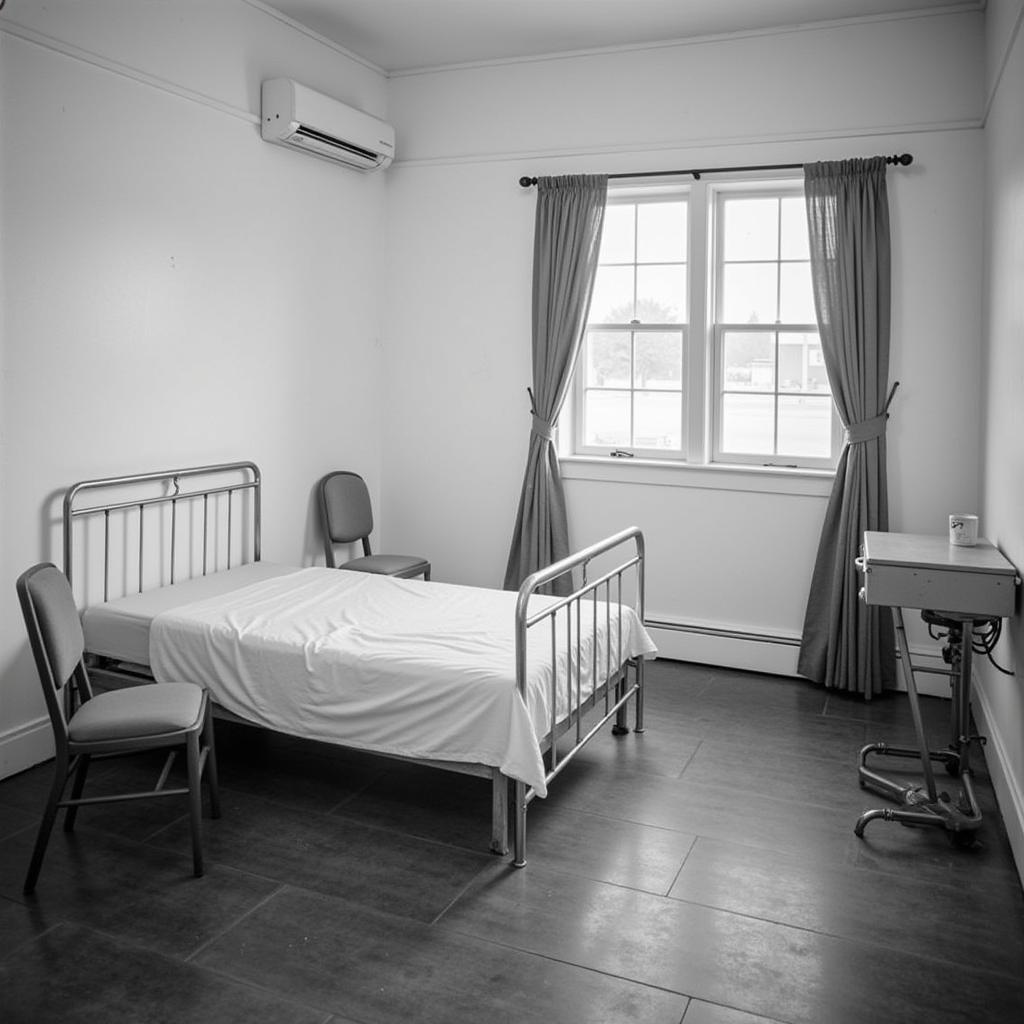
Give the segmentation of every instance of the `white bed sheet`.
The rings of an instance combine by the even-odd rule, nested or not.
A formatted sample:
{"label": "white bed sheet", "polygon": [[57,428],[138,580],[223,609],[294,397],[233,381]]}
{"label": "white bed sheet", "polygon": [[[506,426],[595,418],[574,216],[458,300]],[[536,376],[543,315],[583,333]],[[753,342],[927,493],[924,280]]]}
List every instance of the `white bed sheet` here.
{"label": "white bed sheet", "polygon": [[160,587],[88,607],[82,617],[87,649],[90,653],[145,666],[149,664],[149,632],[153,620],[159,613],[203,599],[222,596],[256,582],[296,572],[296,567],[257,561]]}
{"label": "white bed sheet", "polygon": [[[150,628],[149,663],[157,680],[191,680],[207,686],[216,702],[243,718],[280,731],[374,751],[412,757],[490,765],[546,794],[540,739],[550,728],[551,631],[542,627],[528,644],[528,694],[525,702],[515,686],[514,593],[314,567],[253,583],[224,597],[208,598],[157,613]],[[610,608],[611,661],[655,653],[655,647],[632,608],[623,608],[621,635],[617,604]],[[598,603],[598,642],[581,645],[582,692],[592,692],[595,663],[599,683],[606,672],[606,605]],[[555,645],[563,680],[567,646],[561,638]],[[565,714],[565,697],[560,696],[557,718]],[[531,610],[553,600],[538,596]],[[564,613],[557,631],[564,635]]]}

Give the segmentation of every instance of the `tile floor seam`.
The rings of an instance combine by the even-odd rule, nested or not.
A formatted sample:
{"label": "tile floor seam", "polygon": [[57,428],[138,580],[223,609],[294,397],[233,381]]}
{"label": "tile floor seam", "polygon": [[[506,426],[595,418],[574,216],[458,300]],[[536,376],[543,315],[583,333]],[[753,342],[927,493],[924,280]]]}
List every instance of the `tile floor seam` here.
{"label": "tile floor seam", "polygon": [[244,987],[250,991],[270,996],[277,1002],[288,1004],[313,1012],[326,1014],[325,1021],[341,1015],[346,1022],[358,1023],[358,1018],[351,1017],[349,1013],[294,998],[288,995],[284,995],[280,990],[261,985],[246,978],[235,974],[228,969],[200,964],[190,964],[190,966],[200,969],[216,977]]}
{"label": "tile floor seam", "polygon": [[682,779],[685,773],[692,763],[694,759],[705,744],[707,737],[703,735],[698,741],[693,751],[687,759],[683,767],[675,778],[678,779]]}
{"label": "tile floor seam", "polygon": [[325,813],[330,816],[337,816],[338,810],[366,793],[380,778],[369,780],[361,786],[345,796],[339,801],[331,805]]}
{"label": "tile floor seam", "polygon": [[501,942],[489,937],[483,937],[472,932],[465,931],[450,925],[442,925],[448,932],[477,943],[485,943],[495,948],[513,951],[522,955],[539,959],[552,963],[623,982],[640,987],[692,1000],[696,997],[676,989],[639,980],[626,975],[604,970],[568,959],[530,949],[526,949],[507,942]]}
{"label": "tile floor seam", "polygon": [[[692,996],[680,1024],[686,1024],[686,1016],[689,1012],[693,1004],[698,1002],[713,1006],[720,1007],[727,1010],[737,1010],[739,1009],[728,1004],[706,999],[700,999]],[[762,1015],[755,1015],[756,1024],[794,1024],[794,1021],[781,1018],[769,1017]],[[743,1013],[747,1013],[750,1011],[738,1011]]]}
{"label": "tile floor seam", "polygon": [[62,919],[49,926],[39,933],[28,938],[12,947],[3,954],[0,958],[0,964],[11,957],[17,951],[36,942],[41,938],[49,934],[62,925],[70,923]]}
{"label": "tile floor seam", "polygon": [[725,913],[740,918],[789,929],[842,942],[847,942],[866,948],[883,950],[945,966],[1019,983],[1024,992],[1024,981],[1019,974],[1004,973],[998,970],[979,967],[966,967],[956,961],[877,942],[785,921],[721,907],[694,900],[687,900],[669,895],[664,897],[678,903],[698,907],[718,913]]}
{"label": "tile floor seam", "polygon": [[484,866],[464,884],[460,890],[438,913],[434,918],[427,923],[428,927],[436,925],[445,915],[473,886],[477,881],[481,874],[488,869]]}
{"label": "tile floor seam", "polygon": [[[778,797],[768,794],[755,794],[760,800],[770,802],[781,806],[810,807],[820,810],[836,811],[834,805],[827,803],[811,803],[801,798],[791,799]],[[732,792],[736,787],[698,782],[687,782],[687,785],[706,791],[721,792]],[[611,819],[642,826],[656,828],[669,828],[666,826],[660,826],[654,823],[631,817],[616,817]],[[597,813],[585,805],[569,803],[566,805],[575,810],[590,813]],[[672,831],[680,831],[675,829],[668,829]],[[681,781],[670,779],[668,781]],[[606,817],[610,815],[600,815]]]}
{"label": "tile floor seam", "polygon": [[1,838],[0,839],[0,843],[6,842],[19,836],[23,833],[31,831],[38,831],[39,823],[37,820],[14,830]]}
{"label": "tile floor seam", "polygon": [[183,963],[190,963],[214,942],[219,940],[288,887],[288,883],[281,882],[276,888],[258,900],[244,912],[239,914],[232,922],[207,939],[185,956],[181,958]]}
{"label": "tile floor seam", "polygon": [[[461,853],[482,855],[490,853],[484,842],[476,848],[408,832],[402,832],[400,828],[376,824],[349,815],[307,810],[296,811],[294,806],[257,796],[251,798],[263,801],[310,818],[317,817],[336,823],[340,821],[354,824],[380,834],[408,838],[434,846],[457,851]],[[491,821],[487,819],[482,825],[482,834],[489,835]],[[173,824],[181,822],[180,818],[154,832],[152,836],[157,836]],[[140,841],[166,849],[170,848],[151,842],[152,837]],[[210,819],[204,817],[203,822],[215,822],[221,819]],[[260,874],[253,872],[258,877],[269,877]],[[229,864],[223,864],[227,867],[234,867]],[[241,794],[247,796],[252,794]]]}
{"label": "tile floor seam", "polygon": [[174,960],[179,964],[242,987],[252,992],[271,997],[274,1002],[301,1008],[313,1012],[326,1014],[328,1019],[336,1015],[335,1011],[318,1005],[308,1003],[284,994],[280,991],[256,983],[246,978],[240,977],[216,967],[191,961],[186,962]]}
{"label": "tile floor seam", "polygon": [[666,891],[663,895],[668,898],[671,898],[671,892],[683,871],[689,858],[697,843],[702,837],[699,835],[695,835],[686,852],[680,865]]}

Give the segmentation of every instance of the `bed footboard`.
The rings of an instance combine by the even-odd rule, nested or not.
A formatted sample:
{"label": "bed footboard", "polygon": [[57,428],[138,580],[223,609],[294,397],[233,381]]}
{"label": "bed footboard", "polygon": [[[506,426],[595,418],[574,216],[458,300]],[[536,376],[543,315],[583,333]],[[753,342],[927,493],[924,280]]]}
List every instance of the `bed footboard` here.
{"label": "bed footboard", "polygon": [[[624,646],[624,609],[632,609],[641,626],[644,621],[644,538],[639,528],[631,527],[590,546],[528,577],[519,589],[516,612],[516,681],[520,694],[526,699],[531,640],[544,634],[546,654],[550,659],[549,728],[543,744],[546,749],[546,782],[551,782],[612,718],[614,734],[627,733],[627,703],[634,700],[634,730],[640,734],[644,731],[643,656],[629,656]],[[519,780],[513,781],[513,865],[525,866],[526,809],[536,795],[535,790]],[[578,571],[583,582],[569,594],[537,608],[530,599],[557,579],[575,579]],[[587,650],[592,651],[589,677],[583,666]],[[588,580],[588,573],[596,564],[600,574]],[[597,638],[603,632],[605,638],[603,649]],[[561,698],[565,713],[558,713]]]}

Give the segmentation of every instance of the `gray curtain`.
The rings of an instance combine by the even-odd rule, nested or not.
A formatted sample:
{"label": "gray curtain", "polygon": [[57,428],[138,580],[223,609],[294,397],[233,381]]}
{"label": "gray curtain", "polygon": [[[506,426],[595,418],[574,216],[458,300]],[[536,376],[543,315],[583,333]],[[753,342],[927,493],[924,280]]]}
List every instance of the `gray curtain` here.
{"label": "gray curtain", "polygon": [[798,672],[828,687],[859,693],[867,699],[894,681],[893,629],[887,609],[866,606],[858,597],[862,582],[854,564],[865,530],[888,531],[888,507],[885,438],[890,338],[890,242],[885,158],[806,165],[805,188],[814,294],[826,369],[846,436],[824,522],[806,610]]}
{"label": "gray curtain", "polygon": [[[607,188],[607,175],[539,178],[535,222],[532,312],[532,423],[525,474],[504,581],[505,589],[517,589],[526,576],[570,554],[564,493],[552,434],[567,393],[584,332],[597,267]],[[564,577],[551,588],[556,593],[569,593],[572,581]]]}

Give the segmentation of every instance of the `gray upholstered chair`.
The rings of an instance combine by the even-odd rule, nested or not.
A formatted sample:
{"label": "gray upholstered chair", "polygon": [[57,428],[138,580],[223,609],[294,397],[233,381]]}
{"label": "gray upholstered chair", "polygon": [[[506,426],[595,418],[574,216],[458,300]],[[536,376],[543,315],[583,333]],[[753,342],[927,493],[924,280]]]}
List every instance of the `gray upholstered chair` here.
{"label": "gray upholstered chair", "polygon": [[[79,806],[152,797],[189,796],[194,875],[204,874],[201,844],[202,776],[206,775],[211,817],[220,815],[212,720],[208,695],[202,687],[191,683],[163,683],[135,686],[93,694],[84,660],[84,635],[70,585],[63,573],[50,563],[41,563],[24,572],[16,582],[17,592],[53,730],[55,745],[55,774],[38,833],[24,887],[25,894],[34,890],[58,809],[65,808],[64,830],[72,831]],[[81,797],[92,758],[133,753],[156,748],[172,748],[153,790],[87,798]],[[187,749],[188,788],[164,788],[178,746]],[[70,798],[62,799],[67,781],[74,775]]]}
{"label": "gray upholstered chair", "polygon": [[[424,580],[430,580],[430,562],[418,556],[371,553],[369,537],[373,529],[373,516],[369,494],[365,482],[358,474],[348,471],[334,471],[323,477],[318,484],[318,502],[326,565],[331,568],[339,568],[405,578],[423,575]],[[339,566],[335,554],[335,546],[352,544],[361,541],[363,556],[346,561]]]}

